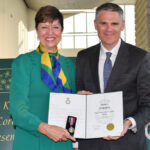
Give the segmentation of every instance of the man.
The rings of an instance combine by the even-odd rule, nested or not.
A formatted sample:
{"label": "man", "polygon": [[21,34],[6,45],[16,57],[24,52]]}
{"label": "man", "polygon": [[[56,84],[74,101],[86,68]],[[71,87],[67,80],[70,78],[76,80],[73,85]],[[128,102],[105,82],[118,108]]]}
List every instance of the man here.
{"label": "man", "polygon": [[118,5],[110,3],[106,3],[96,8],[96,15],[94,23],[96,29],[101,43],[82,51],[78,53],[76,68],[77,66],[76,77],[76,86],[78,93],[83,94],[87,94],[119,91],[123,91],[123,100],[124,122],[124,129],[119,137],[113,137],[109,136],[104,138],[94,139],[79,140],[79,150],[147,150],[144,132],[144,125],[150,121],[150,54],[143,50],[139,48],[129,44],[125,43],[120,37],[121,31],[124,29],[125,23],[122,9]]}

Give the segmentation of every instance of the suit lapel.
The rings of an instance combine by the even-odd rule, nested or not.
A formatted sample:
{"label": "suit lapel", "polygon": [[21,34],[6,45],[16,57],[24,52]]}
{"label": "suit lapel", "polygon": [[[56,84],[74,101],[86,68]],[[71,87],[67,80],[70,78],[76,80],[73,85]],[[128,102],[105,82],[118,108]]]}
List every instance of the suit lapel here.
{"label": "suit lapel", "polygon": [[99,44],[95,46],[93,50],[92,48],[92,55],[89,56],[90,67],[92,75],[92,78],[94,82],[94,86],[96,87],[96,91],[94,92],[99,93],[100,91],[99,79],[98,68],[99,57],[100,49],[100,44]]}
{"label": "suit lapel", "polygon": [[118,54],[116,58],[115,63],[112,70],[110,77],[107,83],[107,88],[106,86],[105,92],[113,91],[112,90],[113,86],[115,86],[114,84],[117,79],[118,81],[119,76],[122,74],[125,69],[126,65],[127,67],[129,55],[128,54],[128,48],[126,43],[122,41],[121,44],[120,48],[119,49]]}

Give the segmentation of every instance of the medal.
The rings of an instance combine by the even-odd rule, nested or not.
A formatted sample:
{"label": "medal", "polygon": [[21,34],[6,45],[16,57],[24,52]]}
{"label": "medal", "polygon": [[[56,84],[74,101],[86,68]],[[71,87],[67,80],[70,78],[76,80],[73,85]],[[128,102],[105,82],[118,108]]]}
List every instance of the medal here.
{"label": "medal", "polygon": [[67,121],[66,128],[70,134],[71,135],[73,136],[74,134],[76,121],[76,117],[70,116],[68,116]]}
{"label": "medal", "polygon": [[74,129],[75,128],[71,127],[68,129],[70,133],[74,133]]}
{"label": "medal", "polygon": [[73,133],[74,131],[73,125],[75,121],[75,118],[71,117],[69,117],[69,120],[70,128],[68,129],[70,133]]}

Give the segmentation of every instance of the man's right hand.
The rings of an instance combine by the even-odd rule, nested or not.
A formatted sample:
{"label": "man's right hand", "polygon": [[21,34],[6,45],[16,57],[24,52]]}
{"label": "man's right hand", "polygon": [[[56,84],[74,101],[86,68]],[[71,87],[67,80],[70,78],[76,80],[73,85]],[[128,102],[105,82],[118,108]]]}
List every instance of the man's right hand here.
{"label": "man's right hand", "polygon": [[85,95],[89,95],[94,94],[92,92],[83,90],[81,91],[77,91],[77,94]]}

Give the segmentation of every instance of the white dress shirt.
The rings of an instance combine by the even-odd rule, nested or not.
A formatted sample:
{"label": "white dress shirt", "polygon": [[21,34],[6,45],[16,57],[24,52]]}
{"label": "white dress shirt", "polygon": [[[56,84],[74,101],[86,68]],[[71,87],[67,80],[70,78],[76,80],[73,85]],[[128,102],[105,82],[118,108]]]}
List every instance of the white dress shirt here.
{"label": "white dress shirt", "polygon": [[104,65],[106,58],[106,52],[111,52],[112,54],[110,58],[112,63],[112,67],[113,67],[117,56],[118,52],[121,42],[121,40],[119,40],[119,41],[115,47],[110,51],[109,51],[105,48],[104,47],[101,42],[101,47],[99,59],[99,72],[98,70],[99,74],[100,87],[102,94],[104,91],[104,87],[103,72]]}
{"label": "white dress shirt", "polygon": [[[98,69],[99,79],[101,92],[103,93],[104,91],[104,87],[103,72],[104,65],[106,58],[106,52],[111,52],[112,54],[110,58],[112,63],[112,67],[113,67],[118,53],[121,43],[121,39],[120,38],[116,46],[111,50],[107,50],[102,44],[101,42],[101,46],[99,47],[101,47],[100,51]],[[130,118],[126,118],[128,119],[132,122],[132,126],[128,129],[130,129],[135,133],[137,131],[135,119],[131,117],[128,117]]]}

